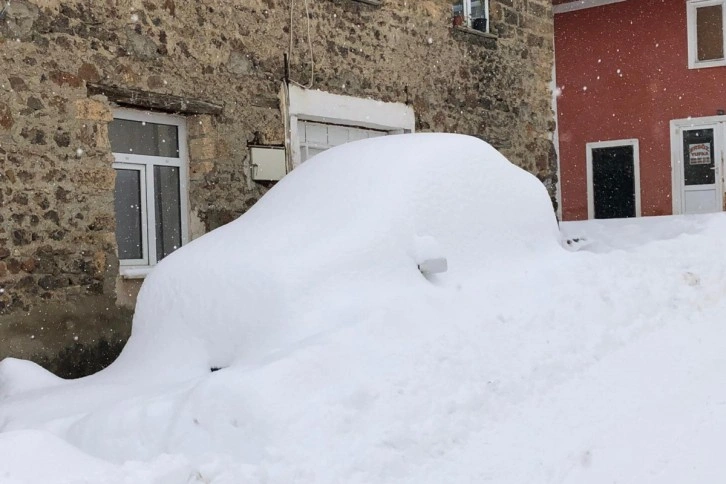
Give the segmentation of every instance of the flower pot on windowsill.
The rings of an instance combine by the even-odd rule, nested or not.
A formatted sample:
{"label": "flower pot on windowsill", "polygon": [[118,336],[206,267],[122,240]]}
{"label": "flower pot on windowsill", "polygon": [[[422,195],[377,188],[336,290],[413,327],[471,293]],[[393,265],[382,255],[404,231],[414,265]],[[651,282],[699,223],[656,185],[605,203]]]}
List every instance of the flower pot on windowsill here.
{"label": "flower pot on windowsill", "polygon": [[485,18],[476,18],[472,20],[472,28],[475,30],[482,32],[487,32],[487,19]]}
{"label": "flower pot on windowsill", "polygon": [[464,25],[464,19],[463,15],[455,15],[453,18],[453,26],[455,27],[459,27]]}

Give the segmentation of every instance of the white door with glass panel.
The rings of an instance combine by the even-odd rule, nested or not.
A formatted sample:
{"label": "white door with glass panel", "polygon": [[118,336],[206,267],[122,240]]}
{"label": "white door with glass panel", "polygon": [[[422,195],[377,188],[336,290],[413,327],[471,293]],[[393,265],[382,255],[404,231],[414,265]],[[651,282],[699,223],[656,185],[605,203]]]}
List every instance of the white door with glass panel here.
{"label": "white door with glass panel", "polygon": [[723,210],[723,183],[722,178],[723,156],[724,123],[694,124],[677,129],[677,150],[674,159],[674,213],[693,214],[717,212]]}

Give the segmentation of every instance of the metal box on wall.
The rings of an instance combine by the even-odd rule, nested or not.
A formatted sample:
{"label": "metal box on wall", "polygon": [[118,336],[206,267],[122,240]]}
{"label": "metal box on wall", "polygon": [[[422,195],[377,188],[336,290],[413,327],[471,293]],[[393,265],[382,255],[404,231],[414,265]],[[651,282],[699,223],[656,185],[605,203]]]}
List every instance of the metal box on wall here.
{"label": "metal box on wall", "polygon": [[258,181],[277,181],[284,177],[287,172],[286,167],[286,159],[284,147],[278,146],[250,146],[251,154],[252,179]]}

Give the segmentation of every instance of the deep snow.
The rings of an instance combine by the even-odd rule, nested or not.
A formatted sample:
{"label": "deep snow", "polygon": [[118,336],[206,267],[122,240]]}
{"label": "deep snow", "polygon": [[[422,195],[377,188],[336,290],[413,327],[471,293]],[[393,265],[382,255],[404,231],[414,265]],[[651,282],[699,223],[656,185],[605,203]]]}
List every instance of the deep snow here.
{"label": "deep snow", "polygon": [[[71,383],[60,380],[27,362],[4,360],[0,371],[0,482],[33,484],[59,482],[120,483],[483,483],[645,483],[718,482],[725,470],[720,454],[726,443],[726,392],[721,375],[726,368],[726,260],[723,256],[726,215],[564,223],[559,234],[544,190],[533,177],[509,164],[481,141],[455,136],[387,137],[332,149],[295,170],[240,220],[194,242],[163,261],[143,286],[131,341],[119,362],[97,375]],[[448,258],[449,272],[425,278],[415,269],[418,258],[441,254]],[[209,374],[210,365],[226,368]]]}

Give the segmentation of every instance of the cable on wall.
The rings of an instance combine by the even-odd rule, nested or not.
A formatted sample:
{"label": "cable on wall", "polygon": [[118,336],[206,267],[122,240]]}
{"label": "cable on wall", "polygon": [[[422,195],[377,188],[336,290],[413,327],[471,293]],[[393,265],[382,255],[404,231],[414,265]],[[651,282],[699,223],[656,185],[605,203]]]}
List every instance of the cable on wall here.
{"label": "cable on wall", "polygon": [[[290,82],[306,89],[311,89],[314,83],[315,67],[311,33],[311,24],[309,12],[308,0],[304,0],[305,15],[307,26],[307,37],[309,50],[311,71],[309,85],[304,85],[289,78]],[[292,59],[294,32],[294,0],[290,0],[290,34],[288,55],[290,59]]]}

